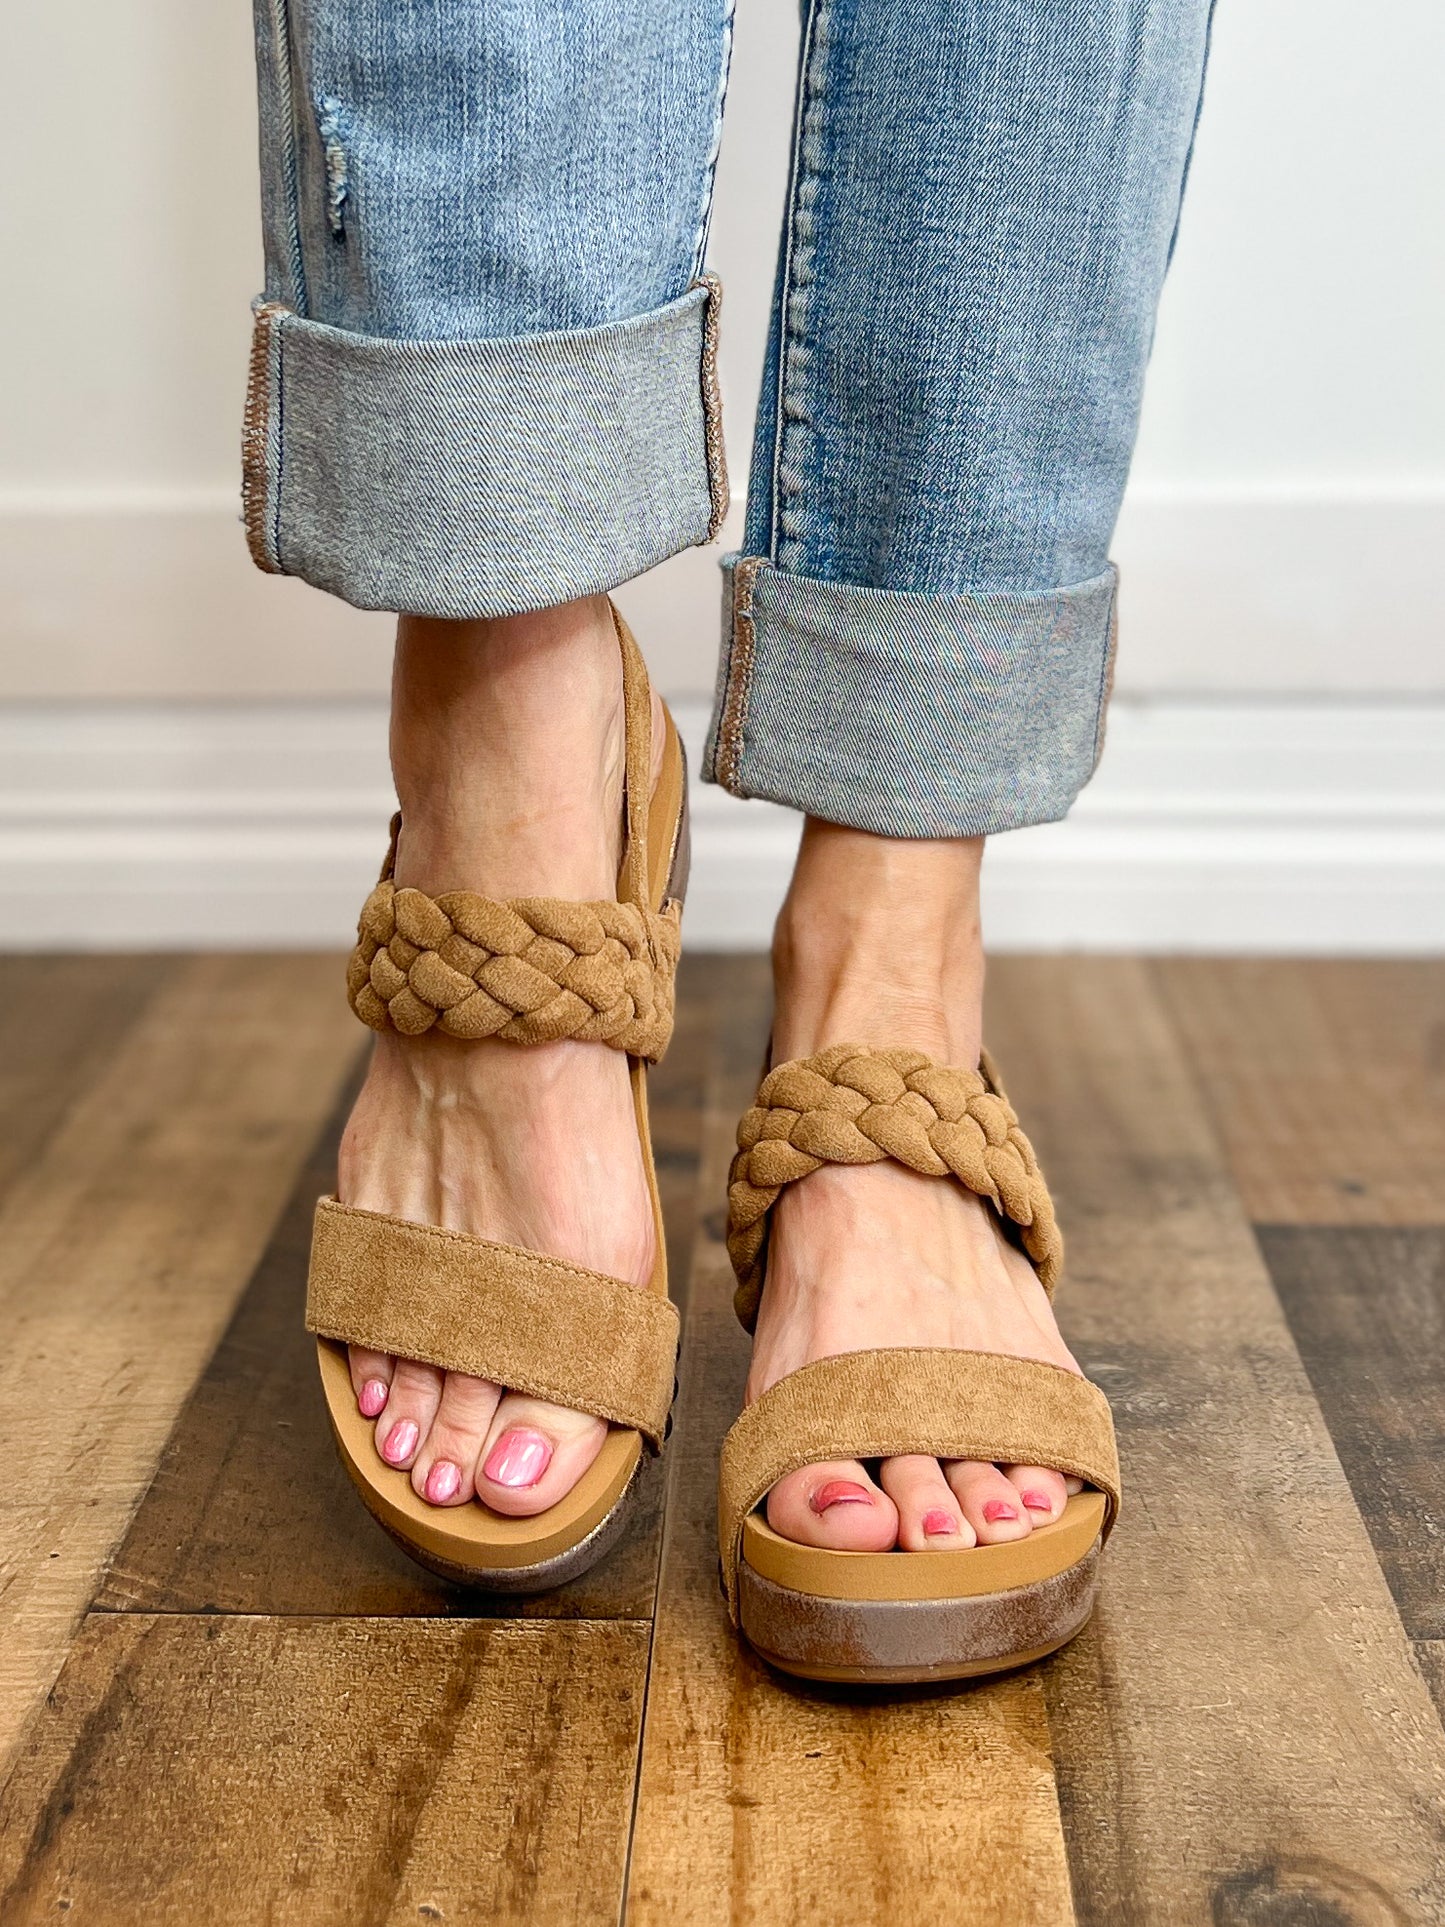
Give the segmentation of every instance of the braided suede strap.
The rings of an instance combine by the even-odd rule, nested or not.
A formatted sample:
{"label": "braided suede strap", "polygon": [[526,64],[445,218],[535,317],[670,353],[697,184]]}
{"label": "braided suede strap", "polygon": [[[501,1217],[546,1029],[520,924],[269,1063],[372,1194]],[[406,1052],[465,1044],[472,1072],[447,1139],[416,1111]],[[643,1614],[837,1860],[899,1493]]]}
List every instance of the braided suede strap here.
{"label": "braided suede strap", "polygon": [[633,903],[532,898],[500,901],[462,890],[431,897],[417,889],[396,887],[387,874],[366,900],[348,970],[348,997],[355,1014],[371,1028],[416,1035],[434,1026],[456,1038],[538,1043],[566,1038],[603,1043],[654,1062],[666,1049],[673,1023],[675,976],[680,947],[680,913],[675,903],[654,912]]}
{"label": "braided suede strap", "polygon": [[762,1294],[769,1214],[783,1188],[829,1163],[868,1164],[891,1158],[924,1175],[951,1176],[987,1200],[1019,1230],[1020,1241],[1050,1293],[1062,1267],[1063,1246],[1049,1195],[1034,1153],[986,1055],[978,1072],[937,1065],[923,1053],[846,1044],[774,1068],[763,1079],[754,1105],[741,1118],[729,1180],[728,1249],[738,1281],[735,1303],[739,1319],[751,1330]]}

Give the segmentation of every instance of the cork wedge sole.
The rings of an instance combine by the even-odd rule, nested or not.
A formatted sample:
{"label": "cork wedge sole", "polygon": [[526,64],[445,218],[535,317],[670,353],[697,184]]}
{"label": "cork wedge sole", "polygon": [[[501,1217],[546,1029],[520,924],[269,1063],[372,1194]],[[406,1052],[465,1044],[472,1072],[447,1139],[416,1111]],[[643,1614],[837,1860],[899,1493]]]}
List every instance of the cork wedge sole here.
{"label": "cork wedge sole", "polygon": [[940,1553],[849,1553],[806,1547],[780,1538],[757,1513],[745,1523],[738,1579],[738,1624],[752,1646],[772,1667],[806,1679],[858,1684],[897,1685],[978,1677],[1022,1666],[1057,1650],[1080,1632],[1094,1610],[1105,1508],[1103,1494],[1086,1492],[1071,1499],[1059,1520],[1016,1542]]}
{"label": "cork wedge sole", "polygon": [[[317,1352],[322,1389],[338,1454],[364,1505],[389,1536],[420,1565],[456,1585],[497,1592],[537,1592],[564,1584],[583,1574],[609,1550],[623,1531],[636,1493],[647,1447],[641,1432],[620,1424],[611,1425],[597,1458],[569,1492],[553,1506],[531,1517],[503,1517],[478,1502],[435,1508],[415,1494],[408,1473],[388,1466],[376,1451],[374,1422],[360,1415],[350,1378],[346,1343],[318,1335]],[[665,731],[659,771],[649,803],[646,864],[649,907],[684,902],[690,862],[686,754],[670,714],[664,711]],[[640,1145],[654,1220],[657,1255],[647,1290],[668,1297],[663,1223],[648,1121],[646,1062],[630,1057],[629,1072]]]}

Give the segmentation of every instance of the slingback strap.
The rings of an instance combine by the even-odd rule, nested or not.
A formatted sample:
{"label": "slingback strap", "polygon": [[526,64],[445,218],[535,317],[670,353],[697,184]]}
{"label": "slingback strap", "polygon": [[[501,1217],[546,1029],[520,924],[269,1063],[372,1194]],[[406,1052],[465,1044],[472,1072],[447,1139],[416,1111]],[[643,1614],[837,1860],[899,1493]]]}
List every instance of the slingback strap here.
{"label": "slingback strap", "polygon": [[679,1324],[677,1310],[662,1293],[510,1246],[349,1206],[325,1196],[317,1205],[308,1286],[306,1328],[317,1335],[468,1374],[638,1430],[656,1451],[664,1439],[673,1393]]}
{"label": "slingback strap", "polygon": [[1043,1465],[1080,1478],[1107,1495],[1105,1534],[1111,1529],[1119,1503],[1119,1472],[1111,1414],[1104,1393],[1091,1382],[1057,1366],[1007,1355],[931,1348],[867,1350],[824,1358],[787,1375],[742,1412],[723,1442],[719,1479],[719,1546],[729,1609],[736,1622],[738,1562],[745,1519],[778,1480],[808,1465],[838,1459],[867,1459],[913,1454],[1005,1464]]}
{"label": "slingback strap", "polygon": [[941,1066],[919,1051],[844,1044],[774,1068],[765,1075],[753,1106],[741,1118],[729,1180],[728,1249],[738,1281],[735,1308],[746,1329],[752,1330],[762,1293],[769,1214],[783,1188],[829,1163],[868,1164],[891,1158],[922,1174],[953,1178],[988,1200],[1013,1224],[1050,1295],[1061,1270],[1063,1248],[1050,1197],[1031,1146],[986,1054],[979,1072]]}

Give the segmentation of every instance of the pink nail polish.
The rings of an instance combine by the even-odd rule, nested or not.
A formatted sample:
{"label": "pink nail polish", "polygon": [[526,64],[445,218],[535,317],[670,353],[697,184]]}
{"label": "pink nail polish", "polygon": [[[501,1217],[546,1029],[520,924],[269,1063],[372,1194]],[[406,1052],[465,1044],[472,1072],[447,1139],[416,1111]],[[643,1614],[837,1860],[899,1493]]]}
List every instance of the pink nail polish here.
{"label": "pink nail polish", "polygon": [[414,1421],[400,1421],[391,1428],[382,1447],[382,1455],[392,1466],[400,1466],[414,1451],[419,1439],[419,1428]]}
{"label": "pink nail polish", "polygon": [[432,1466],[427,1476],[424,1489],[426,1499],[434,1505],[449,1502],[457,1493],[461,1480],[460,1469],[453,1463],[442,1459]]}
{"label": "pink nail polish", "polygon": [[941,1509],[931,1509],[923,1515],[922,1526],[925,1535],[932,1536],[951,1535],[957,1531],[956,1521],[949,1513]]}
{"label": "pink nail polish", "polygon": [[384,1380],[372,1379],[365,1382],[358,1396],[358,1407],[361,1415],[369,1419],[375,1419],[381,1412],[386,1404],[389,1393],[389,1386]]}
{"label": "pink nail polish", "polygon": [[994,1522],[1016,1519],[1018,1515],[1015,1507],[1000,1499],[992,1499],[985,1502],[982,1510],[985,1521]]}
{"label": "pink nail polish", "polygon": [[496,1483],[511,1488],[524,1488],[535,1485],[545,1472],[552,1456],[553,1447],[545,1437],[534,1431],[509,1430],[498,1439],[484,1465],[485,1476]]}
{"label": "pink nail polish", "polygon": [[1046,1495],[1038,1491],[1025,1491],[1022,1495],[1023,1504],[1029,1509],[1047,1514],[1053,1510],[1052,1503]]}
{"label": "pink nail polish", "polygon": [[821,1515],[833,1506],[843,1504],[871,1504],[871,1496],[865,1489],[854,1482],[834,1480],[826,1482],[811,1495],[809,1504],[815,1513]]}

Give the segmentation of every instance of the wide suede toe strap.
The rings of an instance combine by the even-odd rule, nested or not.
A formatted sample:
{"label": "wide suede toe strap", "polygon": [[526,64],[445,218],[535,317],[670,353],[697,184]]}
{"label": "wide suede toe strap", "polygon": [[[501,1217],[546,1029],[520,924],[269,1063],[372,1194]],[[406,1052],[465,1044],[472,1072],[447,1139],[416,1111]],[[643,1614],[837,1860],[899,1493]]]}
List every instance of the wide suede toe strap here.
{"label": "wide suede toe strap", "polygon": [[662,1293],[511,1246],[342,1204],[324,1196],[317,1205],[308,1286],[306,1329],[323,1337],[465,1373],[638,1430],[655,1450],[663,1442],[673,1395],[679,1323],[676,1309]]}
{"label": "wide suede toe strap", "polygon": [[729,1610],[737,1618],[737,1565],[745,1520],[777,1480],[812,1463],[921,1453],[941,1458],[1045,1466],[1080,1478],[1107,1496],[1105,1532],[1111,1528],[1119,1503],[1119,1470],[1111,1415],[1106,1397],[1093,1383],[1057,1366],[1007,1355],[934,1348],[890,1348],[843,1354],[815,1361],[779,1381],[742,1412],[723,1442],[719,1481],[719,1546]]}

